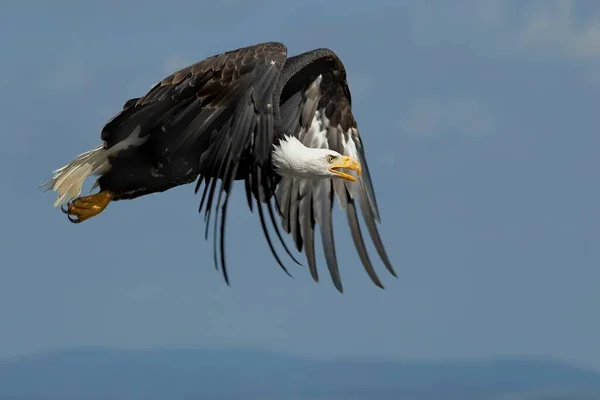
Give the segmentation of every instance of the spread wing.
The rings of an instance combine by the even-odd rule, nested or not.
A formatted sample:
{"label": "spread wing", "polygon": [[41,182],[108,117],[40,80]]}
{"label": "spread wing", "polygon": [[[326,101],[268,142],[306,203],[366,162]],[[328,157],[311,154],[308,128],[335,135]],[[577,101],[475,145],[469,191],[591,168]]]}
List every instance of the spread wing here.
{"label": "spread wing", "polygon": [[[287,49],[282,43],[270,42],[242,48],[213,56],[182,69],[165,78],[154,86],[143,97],[127,100],[122,111],[105,125],[101,137],[108,149],[128,137],[134,127],[140,125],[141,130],[140,137],[152,134],[163,146],[156,146],[158,155],[167,158],[180,151],[189,151],[188,147],[192,144],[199,148],[198,142],[218,146],[217,140],[237,134],[229,145],[238,156],[250,140],[253,128],[257,127],[256,137],[260,142],[255,147],[259,159],[263,160],[269,155],[273,132],[273,112],[270,105],[271,95],[287,56]],[[233,125],[225,132],[221,132],[228,123]],[[157,129],[165,133],[159,135]]]}
{"label": "spread wing", "polygon": [[371,280],[379,287],[383,287],[368,256],[356,211],[359,206],[368,231],[378,253],[389,272],[396,276],[385,250],[376,225],[380,218],[363,144],[351,108],[351,96],[342,62],[334,53],[326,49],[320,49],[289,59],[285,66],[295,72],[282,91],[280,102],[280,117],[283,125],[308,147],[327,148],[358,159],[362,165],[363,174],[356,183],[340,179],[306,180],[284,177],[277,188],[276,197],[280,210],[283,229],[292,236],[298,250],[304,249],[313,279],[319,281],[315,257],[314,238],[315,223],[319,225],[326,262],[335,287],[341,292],[343,291],[334,242],[332,219],[334,196],[338,199],[341,208],[345,210],[353,241],[363,265]]}
{"label": "spread wing", "polygon": [[[213,56],[176,72],[158,83],[144,97],[132,99],[125,103],[123,111],[106,124],[102,132],[102,138],[108,148],[127,139],[134,131],[142,139],[148,135],[152,135],[154,158],[165,161],[181,152],[200,152],[200,177],[197,182],[196,193],[204,185],[199,211],[205,210],[206,232],[208,237],[211,209],[221,206],[220,221],[220,244],[214,241],[214,255],[217,268],[220,260],[225,279],[228,283],[224,254],[225,225],[229,195],[234,180],[238,173],[244,172],[249,204],[252,195],[259,200],[260,220],[272,250],[274,249],[268,236],[261,202],[265,203],[274,222],[275,218],[270,202],[266,201],[275,191],[274,176],[271,172],[270,155],[275,134],[273,109],[271,99],[287,55],[287,48],[282,43],[270,42],[242,48]],[[214,236],[217,240],[217,217],[214,223]],[[220,188],[216,188],[218,177],[221,181]],[[221,205],[223,192],[225,196]]]}

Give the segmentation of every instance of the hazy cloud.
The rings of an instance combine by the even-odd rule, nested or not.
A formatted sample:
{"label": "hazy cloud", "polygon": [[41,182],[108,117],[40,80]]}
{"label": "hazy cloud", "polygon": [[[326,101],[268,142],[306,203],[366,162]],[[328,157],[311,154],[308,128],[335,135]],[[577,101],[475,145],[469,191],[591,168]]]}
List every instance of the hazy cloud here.
{"label": "hazy cloud", "polygon": [[[429,2],[421,2],[415,5],[415,10],[411,17],[410,28],[412,40],[424,45],[456,42],[460,37],[462,46],[472,46],[483,52],[489,53],[513,55],[525,51],[529,52],[539,50],[556,52],[562,56],[581,58],[600,58],[600,12],[586,9],[586,3],[569,0],[551,0],[523,2],[519,1],[489,0],[466,0],[457,3],[439,4],[434,5]],[[461,30],[456,32],[456,26],[461,26]],[[443,33],[452,30],[452,35]]]}
{"label": "hazy cloud", "polygon": [[492,134],[495,127],[493,116],[489,110],[477,100],[469,97],[457,97],[451,98],[433,97],[419,99],[411,105],[401,119],[400,126],[401,136],[419,140],[429,140],[447,138],[453,139],[460,138],[476,138]]}
{"label": "hazy cloud", "polygon": [[571,0],[555,0],[543,2],[532,10],[519,36],[519,44],[527,49],[538,48],[557,51],[566,56],[581,58],[600,58],[600,13],[589,15],[583,20],[577,20],[576,15],[575,2]]}

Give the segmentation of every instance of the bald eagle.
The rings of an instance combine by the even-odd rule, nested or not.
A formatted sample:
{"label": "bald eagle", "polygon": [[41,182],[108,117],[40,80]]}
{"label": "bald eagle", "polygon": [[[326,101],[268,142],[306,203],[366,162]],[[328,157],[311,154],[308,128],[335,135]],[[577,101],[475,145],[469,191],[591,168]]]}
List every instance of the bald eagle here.
{"label": "bald eagle", "polygon": [[[315,223],[319,225],[326,263],[333,283],[339,292],[343,292],[334,243],[332,220],[332,209],[335,196],[346,214],[354,244],[364,268],[375,285],[384,288],[368,256],[357,216],[358,205],[373,243],[387,270],[396,276],[385,250],[376,225],[380,217],[363,145],[351,108],[351,96],[343,63],[330,49],[318,49],[287,58],[287,46],[278,42],[267,42],[245,47],[215,55],[175,72],[156,84],[144,96],[126,101],[121,111],[105,124],[101,132],[101,145],[78,156],[68,164],[54,172],[52,179],[44,184],[45,189],[58,192],[55,207],[60,206],[71,222],[80,223],[102,212],[111,201],[136,198],[197,181],[195,193],[204,185],[199,210],[205,214],[205,240],[208,239],[211,210],[221,208],[220,218],[214,218],[214,263],[229,284],[225,258],[225,232],[228,201],[235,181],[243,181],[250,212],[256,206],[264,235],[276,262],[287,272],[267,228],[270,223],[284,250],[298,264],[283,240],[280,229],[291,235],[297,250],[305,253],[312,278],[318,283],[314,238]],[[93,188],[100,188],[96,194],[80,196],[83,182],[92,175],[98,176]],[[275,222],[279,216],[281,227]]]}

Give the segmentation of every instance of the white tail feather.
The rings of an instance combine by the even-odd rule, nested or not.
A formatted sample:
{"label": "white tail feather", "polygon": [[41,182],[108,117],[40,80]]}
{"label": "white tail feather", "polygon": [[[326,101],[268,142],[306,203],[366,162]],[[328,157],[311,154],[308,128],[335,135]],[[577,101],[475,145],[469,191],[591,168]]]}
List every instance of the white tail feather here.
{"label": "white tail feather", "polygon": [[[41,185],[46,191],[52,190],[57,192],[58,198],[54,203],[54,207],[67,203],[81,194],[83,184],[88,177],[92,175],[104,174],[109,169],[108,158],[108,152],[102,145],[78,156],[68,164],[54,171],[53,178],[49,181]],[[96,181],[94,187],[98,186]]]}

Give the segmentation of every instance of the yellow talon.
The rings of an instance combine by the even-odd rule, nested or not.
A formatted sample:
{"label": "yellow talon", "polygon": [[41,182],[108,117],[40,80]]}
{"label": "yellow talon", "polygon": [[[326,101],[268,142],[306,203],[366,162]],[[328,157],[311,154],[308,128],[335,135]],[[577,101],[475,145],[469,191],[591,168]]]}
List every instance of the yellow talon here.
{"label": "yellow talon", "polygon": [[68,215],[69,220],[74,223],[80,223],[101,213],[108,205],[112,198],[112,194],[107,191],[101,191],[93,195],[83,196],[75,199],[69,203],[67,209],[62,208],[63,212]]}

